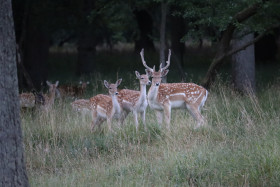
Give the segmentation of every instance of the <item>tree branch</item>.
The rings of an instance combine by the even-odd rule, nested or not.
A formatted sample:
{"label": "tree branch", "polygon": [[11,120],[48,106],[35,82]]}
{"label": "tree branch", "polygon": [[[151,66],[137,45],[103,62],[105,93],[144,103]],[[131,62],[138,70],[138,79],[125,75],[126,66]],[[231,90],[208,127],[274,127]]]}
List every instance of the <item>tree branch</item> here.
{"label": "tree branch", "polygon": [[203,78],[202,84],[205,88],[209,88],[211,83],[213,82],[217,73],[218,69],[223,63],[224,58],[225,58],[234,54],[244,49],[260,40],[267,32],[275,28],[279,27],[279,24],[276,24],[266,29],[263,33],[259,35],[253,40],[239,47],[223,53],[219,56],[215,57],[212,62],[204,79]]}
{"label": "tree branch", "polygon": [[222,60],[226,57],[235,53],[251,45],[257,41],[264,36],[264,35],[268,30],[272,30],[270,28],[266,30],[263,34],[260,35],[251,42],[240,47],[240,48],[229,51],[230,42],[232,39],[233,34],[236,27],[234,24],[234,20],[240,23],[245,21],[257,13],[258,9],[261,7],[262,3],[256,3],[251,6],[246,8],[239,12],[235,15],[233,21],[228,25],[226,30],[224,32],[221,40],[220,40],[218,49],[214,59],[213,60],[207,72],[207,73],[202,82],[202,84],[205,88],[209,88],[211,83],[214,81],[218,70],[224,62]]}
{"label": "tree branch", "polygon": [[275,28],[280,26],[279,24],[272,26],[266,29],[263,33],[259,35],[253,40],[247,43],[242,46],[241,46],[238,48],[233,49],[229,51],[223,55],[218,58],[217,60],[223,60],[225,57],[230,56],[240,51],[245,49],[249,46],[255,43],[261,39],[267,32]]}

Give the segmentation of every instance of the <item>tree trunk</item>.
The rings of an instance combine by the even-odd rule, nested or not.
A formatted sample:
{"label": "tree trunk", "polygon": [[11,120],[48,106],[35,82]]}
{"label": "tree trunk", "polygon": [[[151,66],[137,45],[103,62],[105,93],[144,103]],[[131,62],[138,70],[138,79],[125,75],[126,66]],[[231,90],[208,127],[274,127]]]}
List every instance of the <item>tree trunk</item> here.
{"label": "tree trunk", "polygon": [[[251,45],[247,47],[247,48],[232,55],[232,73],[233,83],[235,88],[243,93],[251,92],[255,93],[255,60],[254,45]],[[254,34],[248,34],[239,39],[234,40],[232,44],[233,48],[237,48],[249,42],[253,41],[254,37]]]}
{"label": "tree trunk", "polygon": [[11,2],[10,0],[2,0],[0,3],[0,52],[0,99],[1,97],[0,104],[0,186],[6,187],[13,186],[29,186],[28,181],[24,159],[24,151],[22,141],[22,132],[20,122],[18,92],[18,87],[16,65],[16,45],[13,21]]}
{"label": "tree trunk", "polygon": [[48,73],[48,69],[47,65],[49,53],[49,49],[50,43],[48,31],[44,28],[43,23],[38,23],[35,27],[32,20],[28,21],[26,37],[24,40],[23,63],[32,80],[34,85],[36,89],[40,90],[41,88],[42,83],[45,83],[47,79]]}
{"label": "tree trunk", "polygon": [[182,42],[180,42],[181,38],[185,35],[185,23],[183,18],[171,16],[171,24],[170,22],[171,28],[171,45],[173,61],[174,61],[176,65],[182,81],[185,82],[186,80],[186,75],[183,68],[184,66],[184,61],[183,57],[185,49],[185,44]]}
{"label": "tree trunk", "polygon": [[91,28],[92,26],[90,25],[88,25],[82,28],[85,28],[79,32],[78,45],[78,54],[77,71],[77,75],[80,76],[84,74],[88,74],[94,71],[96,67],[94,59],[96,52],[96,45],[97,45],[95,40],[94,33]]}
{"label": "tree trunk", "polygon": [[[161,2],[161,16],[160,33],[160,63],[162,63],[163,67],[166,65],[165,58],[165,48],[166,48],[165,44],[166,40],[165,42],[166,23],[167,7],[167,3],[163,2]],[[166,76],[162,78],[162,82],[165,83],[167,82],[167,76]]]}
{"label": "tree trunk", "polygon": [[150,36],[152,36],[153,30],[153,20],[152,18],[147,11],[143,10],[137,11],[139,10],[136,10],[132,13],[134,13],[138,26],[139,32],[140,30],[140,35],[139,39],[135,41],[135,50],[137,53],[138,54],[141,49],[144,48],[146,52],[147,51],[154,51],[155,49],[154,44]]}
{"label": "tree trunk", "polygon": [[93,24],[89,22],[88,17],[90,13],[94,8],[94,1],[88,0],[83,0],[82,2],[81,0],[80,15],[80,23],[81,21],[78,31],[78,58],[76,72],[77,75],[80,76],[84,74],[88,74],[94,71],[96,66],[95,63],[94,58],[96,51],[96,46],[98,43],[96,34],[95,29],[96,29],[94,25]]}

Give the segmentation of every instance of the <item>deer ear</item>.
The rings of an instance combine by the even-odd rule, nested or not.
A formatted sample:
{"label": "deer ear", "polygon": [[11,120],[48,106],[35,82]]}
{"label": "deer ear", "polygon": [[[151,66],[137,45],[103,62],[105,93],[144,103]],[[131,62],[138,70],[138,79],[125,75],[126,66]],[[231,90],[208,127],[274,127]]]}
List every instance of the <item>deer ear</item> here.
{"label": "deer ear", "polygon": [[118,81],[117,79],[116,85],[119,86],[121,84],[122,80],[122,79],[121,77]]}
{"label": "deer ear", "polygon": [[138,79],[142,78],[141,77],[139,72],[137,71],[135,71],[135,74]]}
{"label": "deer ear", "polygon": [[170,70],[166,69],[161,72],[161,76],[163,77],[167,75],[169,71]]}
{"label": "deer ear", "polygon": [[109,89],[109,84],[105,79],[104,82],[105,87]]}
{"label": "deer ear", "polygon": [[48,81],[46,81],[46,84],[49,86],[51,86],[51,83]]}
{"label": "deer ear", "polygon": [[57,87],[59,83],[59,81],[56,81],[55,86]]}

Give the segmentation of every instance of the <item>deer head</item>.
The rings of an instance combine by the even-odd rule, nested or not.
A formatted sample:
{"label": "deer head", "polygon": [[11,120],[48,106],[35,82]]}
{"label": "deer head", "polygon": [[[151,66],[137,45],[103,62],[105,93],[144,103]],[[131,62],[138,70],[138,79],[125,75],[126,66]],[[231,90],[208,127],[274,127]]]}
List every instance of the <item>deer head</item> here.
{"label": "deer head", "polygon": [[54,84],[53,84],[48,81],[46,81],[46,82],[49,87],[49,93],[55,93],[57,86],[58,88],[59,81],[55,81],[57,82]]}
{"label": "deer head", "polygon": [[159,71],[157,71],[155,70],[155,66],[152,68],[148,67],[144,59],[144,49],[142,49],[140,53],[140,55],[142,60],[143,66],[147,68],[146,71],[148,75],[152,77],[152,86],[159,86],[161,82],[162,78],[168,74],[169,70],[167,69],[170,65],[171,50],[169,48],[168,61],[166,61],[166,65],[167,66],[163,67],[162,63],[160,64]]}
{"label": "deer head", "polygon": [[115,84],[110,84],[105,80],[104,79],[104,84],[107,89],[109,90],[109,95],[114,96],[114,95],[118,95],[117,87],[119,86],[122,81],[122,79],[118,79],[120,80],[117,80]]}
{"label": "deer head", "polygon": [[147,70],[148,69],[145,69],[146,73],[146,74],[139,75],[141,74],[137,71],[135,71],[135,72],[137,79],[141,80],[140,81],[140,85],[150,85],[151,83],[151,81],[149,79],[149,74]]}

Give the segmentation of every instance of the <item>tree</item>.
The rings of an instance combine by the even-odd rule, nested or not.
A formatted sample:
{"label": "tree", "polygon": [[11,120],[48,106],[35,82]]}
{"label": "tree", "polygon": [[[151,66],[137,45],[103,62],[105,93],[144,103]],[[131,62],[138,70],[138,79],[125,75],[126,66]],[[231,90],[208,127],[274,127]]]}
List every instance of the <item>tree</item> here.
{"label": "tree", "polygon": [[138,25],[139,34],[139,38],[136,39],[135,44],[135,51],[137,52],[141,51],[142,48],[145,48],[146,51],[154,51],[155,49],[153,41],[151,37],[153,32],[153,19],[151,15],[146,10],[142,9],[143,10],[139,10],[135,9],[133,13],[134,13],[136,21]]}
{"label": "tree", "polygon": [[[165,47],[166,39],[166,20],[168,5],[165,1],[161,2],[161,16],[160,33],[160,64],[162,64],[162,67],[165,67],[166,64],[165,59],[165,51],[166,45]],[[166,76],[162,78],[162,82],[165,83],[167,82],[167,78]]]}
{"label": "tree", "polygon": [[[280,16],[279,18],[280,5],[279,1],[275,0],[266,1],[256,0],[251,0],[241,1],[237,0],[233,1],[222,1],[214,0],[210,1],[196,0],[198,1],[192,0],[188,1],[181,1],[180,6],[183,10],[183,14],[181,14],[186,20],[190,29],[184,39],[200,39],[202,35],[205,38],[212,39],[212,41],[217,41],[217,50],[214,58],[202,82],[202,85],[207,88],[212,84],[220,68],[223,64],[225,58],[251,45],[256,42],[261,38],[269,31],[279,25]],[[250,28],[251,31],[257,33],[256,37],[249,42],[236,48],[232,48],[230,47],[234,32],[242,31],[245,28]]]}
{"label": "tree", "polygon": [[[41,2],[32,0],[24,0],[22,1],[13,1],[13,7],[15,20],[16,34],[16,39],[19,49],[21,61],[22,63],[18,70],[20,75],[22,74],[26,74],[30,75],[31,80],[27,80],[26,76],[24,77],[27,85],[28,89],[33,89],[33,85],[37,89],[41,89],[41,83],[44,83],[47,79],[48,73],[48,69],[47,64],[48,60],[50,41],[53,22],[56,20],[51,18],[54,11],[53,7],[55,7],[51,1],[45,1]],[[26,87],[26,85],[20,85],[20,87]],[[32,85],[29,84],[32,79]]]}
{"label": "tree", "polygon": [[[255,91],[255,87],[256,83],[255,78],[255,59],[254,44],[252,44],[245,49],[236,53],[232,55],[232,76],[234,87],[239,91],[243,93],[251,92],[254,93]],[[254,39],[254,35],[253,33],[249,33],[234,40],[232,44],[233,48],[237,48],[242,45],[252,41]]]}
{"label": "tree", "polygon": [[16,45],[13,21],[11,2],[10,0],[1,0],[0,3],[0,58],[0,99],[1,97],[0,104],[0,186],[29,186],[28,181],[24,159],[24,151],[22,141],[22,133],[19,112],[18,87],[16,65]]}

